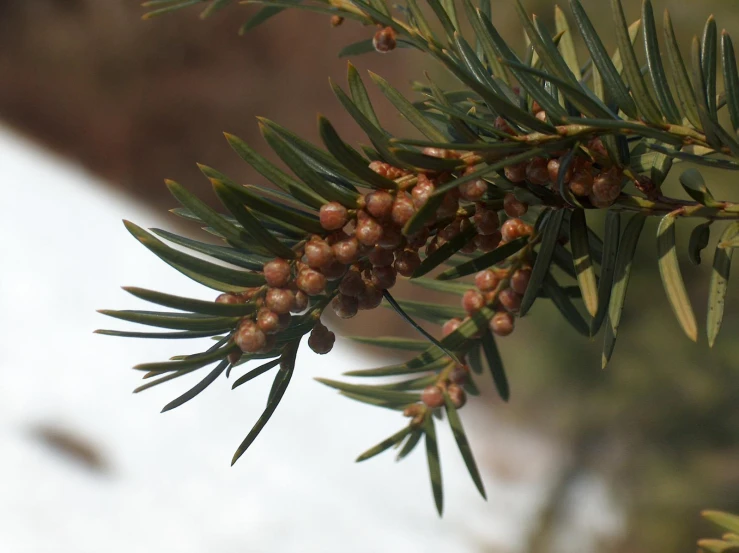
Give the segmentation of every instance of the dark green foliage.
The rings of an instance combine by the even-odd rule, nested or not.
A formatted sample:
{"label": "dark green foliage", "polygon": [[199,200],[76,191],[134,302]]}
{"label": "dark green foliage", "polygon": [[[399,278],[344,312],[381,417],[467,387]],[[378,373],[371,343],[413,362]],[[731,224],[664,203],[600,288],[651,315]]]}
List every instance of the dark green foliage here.
{"label": "dark green foliage", "polygon": [[[368,35],[340,52],[350,57],[374,51],[372,35],[378,28],[392,35],[395,46],[420,50],[444,66],[462,89],[443,90],[433,81],[414,85],[421,98],[408,99],[382,77],[370,72],[370,81],[421,136],[395,138],[381,126],[360,73],[349,63],[346,90],[332,81],[333,93],[372,145],[358,147],[345,143],[327,119],[318,117],[322,149],[267,118],[258,120],[263,138],[288,170],[282,170],[236,136],[225,134],[233,150],[275,188],[240,184],[213,168],[199,166],[228,213],[220,213],[173,181],[166,184],[181,206],[173,213],[203,227],[218,243],[200,242],[154,228],[160,238],[199,255],[189,255],[127,221],[126,228],[149,250],[187,277],[227,295],[218,301],[185,298],[139,288],[125,288],[136,297],[175,311],[102,311],[119,320],[168,329],[173,332],[99,331],[114,336],[179,339],[217,336],[215,345],[204,352],[136,367],[155,379],[138,388],[137,392],[215,364],[197,385],[164,407],[165,411],[186,403],[232,367],[263,360],[233,383],[234,389],[278,366],[264,412],[235,453],[234,462],[247,450],[277,408],[293,375],[300,338],[311,333],[310,346],[322,350],[320,316],[334,298],[352,303],[339,294],[339,281],[331,280],[311,296],[309,305],[256,351],[245,350],[243,331],[269,299],[265,265],[277,257],[289,265],[289,279],[276,287],[299,286],[306,243],[340,240],[334,230],[359,228],[370,191],[392,196],[395,207],[425,179],[433,183],[425,202],[407,216],[379,217],[381,225],[413,239],[424,231],[431,242],[407,273],[418,286],[464,298],[466,309],[436,303],[398,301],[385,289],[385,300],[423,339],[353,337],[359,343],[412,352],[415,356],[402,364],[345,372],[362,383],[317,379],[352,400],[405,413],[410,420],[402,429],[359,456],[360,462],[395,446],[402,460],[424,439],[433,496],[440,515],[444,507],[435,418],[445,411],[456,442],[477,489],[486,494],[450,390],[478,391],[471,373],[482,374],[486,363],[501,399],[508,401],[511,388],[495,341],[513,330],[504,324],[528,313],[535,304],[551,303],[575,332],[591,338],[605,322],[603,367],[613,354],[637,244],[647,216],[661,216],[656,240],[658,265],[670,305],[683,331],[695,341],[699,330],[679,269],[675,226],[686,216],[705,220],[692,234],[687,253],[698,264],[712,223],[739,219],[739,205],[714,198],[698,170],[686,169],[679,179],[690,200],[663,197],[660,187],[675,161],[739,170],[739,75],[731,38],[724,30],[719,43],[716,22],[710,17],[687,62],[680,51],[668,14],[663,23],[665,59],[660,52],[657,27],[649,0],[643,4],[641,25],[626,21],[620,0],[611,1],[618,52],[608,52],[579,0],[570,0],[574,25],[556,8],[554,36],[518,2],[517,11],[531,47],[525,56],[514,53],[491,21],[491,2],[427,0],[429,10],[410,0],[398,9],[381,0],[265,0],[242,27],[242,32],[269,21],[286,8],[303,9],[362,23]],[[714,256],[708,303],[707,336],[712,347],[721,326],[733,248],[738,247],[739,223],[731,221],[723,231]],[[228,0],[157,0],[145,2],[150,17],[200,4],[202,18],[238,3]],[[480,246],[495,234],[481,226],[482,216],[498,217],[503,206],[508,214],[501,228],[506,242]],[[476,293],[466,277],[487,269],[496,278],[495,286]],[[590,225],[593,211],[606,210],[605,230],[601,238]],[[369,248],[350,264],[370,278]],[[327,224],[321,208],[328,203],[343,218],[336,227]],[[417,319],[439,326],[459,317],[440,337],[418,324]],[[520,221],[511,214],[511,194],[526,205]],[[576,56],[575,42],[582,39],[590,57],[583,66]],[[634,45],[641,29],[646,59],[640,60]],[[401,376],[401,380],[368,385],[366,378]],[[700,545],[709,552],[730,550],[713,542]],[[728,528],[737,522],[723,515],[710,515]],[[726,107],[731,128],[721,126],[721,108]],[[717,92],[718,63],[727,89]],[[430,401],[436,385],[441,403]],[[585,190],[572,185],[579,174]]]}

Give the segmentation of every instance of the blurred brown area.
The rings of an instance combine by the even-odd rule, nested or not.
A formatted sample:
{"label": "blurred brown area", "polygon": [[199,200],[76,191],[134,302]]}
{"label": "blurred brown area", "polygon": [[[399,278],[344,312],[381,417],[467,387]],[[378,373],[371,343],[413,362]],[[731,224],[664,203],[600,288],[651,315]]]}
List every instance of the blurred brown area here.
{"label": "blurred brown area", "polygon": [[[348,139],[360,139],[356,126],[350,125],[328,85],[328,76],[345,83],[346,61],[335,56],[341,46],[370,35],[372,30],[350,25],[332,29],[325,15],[287,12],[241,38],[236,31],[255,9],[235,6],[202,23],[197,8],[141,22],[142,8],[134,0],[3,0],[0,9],[0,118],[55,150],[78,161],[116,186],[164,208],[173,206],[161,179],[170,177],[203,192],[208,186],[194,164],[201,161],[245,182],[256,175],[230,150],[221,133],[227,130],[259,148],[262,143],[255,116],[266,116],[310,139],[317,138],[315,114],[319,111],[335,121]],[[403,81],[402,65],[374,55],[360,61],[360,67],[380,70],[395,81]]]}

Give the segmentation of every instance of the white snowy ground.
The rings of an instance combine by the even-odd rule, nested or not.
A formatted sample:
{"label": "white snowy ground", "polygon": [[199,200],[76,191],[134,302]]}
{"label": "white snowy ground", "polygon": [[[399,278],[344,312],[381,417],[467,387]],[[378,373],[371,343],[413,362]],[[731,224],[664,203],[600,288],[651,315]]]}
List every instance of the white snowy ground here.
{"label": "white snowy ground", "polygon": [[[147,308],[118,286],[133,285],[208,299],[215,294],[170,269],[133,239],[120,222],[125,217],[143,226],[167,226],[166,215],[155,214],[112,192],[88,174],[0,127],[0,411],[0,551],[6,553],[184,553],[189,552],[248,553],[424,551],[466,553],[492,547],[514,552],[522,543],[561,458],[554,447],[540,438],[487,421],[484,427],[467,422],[472,443],[494,442],[520,470],[515,480],[502,482],[487,474],[488,503],[478,497],[447,430],[440,431],[447,513],[442,520],[434,513],[422,446],[403,462],[395,465],[391,453],[362,464],[352,463],[357,454],[401,427],[396,414],[347,401],[311,379],[315,376],[335,377],[348,368],[383,364],[382,358],[358,358],[351,345],[340,339],[331,355],[319,358],[304,347],[288,393],[264,432],[234,467],[229,466],[231,454],[262,411],[271,380],[268,374],[233,392],[223,377],[190,403],[163,415],[158,412],[165,403],[192,385],[200,376],[132,395],[141,374],[130,370],[132,365],[193,351],[197,343],[121,339],[91,334],[95,328],[125,328],[125,324],[95,313],[98,308]],[[100,448],[111,471],[95,473],[49,447],[31,431],[37,424],[52,425],[81,436]],[[590,531],[610,533],[615,528],[587,516],[609,509],[596,485],[573,522],[582,519]]]}

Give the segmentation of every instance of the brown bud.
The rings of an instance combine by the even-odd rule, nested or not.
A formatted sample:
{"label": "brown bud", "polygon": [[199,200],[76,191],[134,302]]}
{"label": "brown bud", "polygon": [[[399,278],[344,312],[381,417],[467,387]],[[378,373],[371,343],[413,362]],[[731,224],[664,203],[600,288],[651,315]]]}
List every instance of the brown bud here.
{"label": "brown bud", "polygon": [[320,294],[325,290],[326,284],[326,278],[323,274],[311,269],[303,269],[298,275],[296,282],[298,288],[310,296],[314,296]]}
{"label": "brown bud", "polygon": [[365,283],[365,289],[357,296],[358,302],[358,306],[360,310],[371,310],[376,308],[381,304],[383,297],[383,292],[371,283]]}
{"label": "brown bud", "polygon": [[495,335],[503,337],[512,334],[514,327],[514,319],[512,315],[505,311],[499,311],[492,318],[489,325],[491,330]]}
{"label": "brown bud", "polygon": [[474,314],[485,306],[485,299],[478,289],[469,289],[464,294],[461,301],[463,309],[470,315]]}
{"label": "brown bud", "polygon": [[[482,179],[475,179],[475,180],[464,183],[459,186],[460,197],[468,201],[479,201],[485,194],[487,192],[488,186],[487,182]],[[471,167],[465,171],[466,174],[475,170]]]}
{"label": "brown bud", "polygon": [[509,311],[514,312],[518,311],[521,303],[522,297],[511,288],[507,288],[498,293],[498,300],[502,306],[506,308]]}
{"label": "brown bud", "polygon": [[242,355],[242,351],[232,351],[232,352],[228,354],[228,360],[229,362],[232,366],[236,364],[241,359]]}
{"label": "brown bud", "polygon": [[304,246],[305,260],[308,266],[314,269],[320,269],[329,265],[334,262],[334,255],[331,247],[324,240],[320,239],[315,240],[311,240]]}
{"label": "brown bud", "polygon": [[355,236],[359,243],[368,246],[373,246],[381,239],[383,232],[383,227],[374,218],[367,216],[358,221]]}
{"label": "brown bud", "polygon": [[622,172],[618,168],[614,167],[610,170],[600,174],[594,178],[592,191],[590,195],[591,203],[597,207],[606,207],[612,204],[618,197],[621,191]]}
{"label": "brown bud", "polygon": [[332,27],[337,27],[341,25],[344,21],[344,17],[337,15],[333,15],[330,20],[330,23]]}
{"label": "brown bud", "polygon": [[257,315],[257,321],[256,323],[258,328],[267,335],[275,333],[280,329],[279,315],[267,308],[261,308]]}
{"label": "brown bud", "polygon": [[329,281],[334,281],[339,279],[344,276],[348,268],[348,266],[335,260],[334,262],[322,268],[320,271],[326,278]]}
{"label": "brown bud", "polygon": [[327,230],[338,230],[345,226],[348,221],[348,213],[346,208],[338,202],[330,202],[322,206],[319,213],[320,223],[323,228]]}
{"label": "brown bud", "polygon": [[500,225],[498,216],[496,212],[487,208],[484,204],[478,202],[473,218],[473,222],[479,235],[490,235],[496,232]]}
{"label": "brown bud", "polygon": [[379,161],[373,161],[369,164],[369,168],[380,175],[391,180],[395,180],[407,175],[409,173],[402,169],[393,166],[387,163],[377,160]]}
{"label": "brown bud", "polygon": [[370,193],[365,196],[365,208],[368,213],[378,220],[386,220],[391,214],[394,199],[391,194],[383,190],[378,190]]}
{"label": "brown bud", "polygon": [[547,167],[547,159],[539,157],[531,159],[526,165],[526,178],[532,185],[546,185],[549,181],[549,173]]}
{"label": "brown bud", "polygon": [[267,308],[278,314],[283,314],[288,313],[293,309],[295,302],[295,298],[294,294],[291,290],[283,288],[269,288],[265,297],[265,304]]}
{"label": "brown bud", "polygon": [[343,319],[348,319],[354,317],[358,311],[358,301],[356,297],[342,294],[338,294],[332,301],[331,305],[336,315]]}
{"label": "brown bud", "polygon": [[385,28],[378,30],[374,36],[372,42],[376,51],[380,53],[387,53],[395,49],[397,44],[395,30],[391,27],[385,27]]}
{"label": "brown bud", "polygon": [[439,231],[438,234],[439,238],[447,241],[451,240],[458,235],[461,231],[461,219],[455,219],[450,223]]}
{"label": "brown bud", "polygon": [[307,309],[309,302],[309,297],[305,293],[301,291],[297,291],[294,296],[295,298],[293,308],[291,309],[291,313],[301,313]]}
{"label": "brown bud", "polygon": [[394,266],[398,274],[405,277],[411,277],[418,267],[420,266],[421,262],[419,255],[413,251],[406,250],[397,253]]}
{"label": "brown bud", "polygon": [[388,267],[372,267],[372,283],[378,288],[384,290],[392,288],[395,284],[396,280],[396,272],[393,266]]}
{"label": "brown bud", "polygon": [[573,194],[583,197],[591,194],[593,185],[593,175],[588,171],[581,171],[575,173],[569,183],[569,187]]}
{"label": "brown bud", "polygon": [[342,264],[349,265],[353,263],[358,259],[359,251],[359,241],[354,237],[349,237],[335,243],[332,248],[335,259]]}
{"label": "brown bud", "polygon": [[407,247],[413,250],[418,250],[425,246],[430,234],[428,229],[425,228],[420,231],[414,234],[407,237]]}
{"label": "brown bud", "polygon": [[264,275],[268,286],[275,287],[283,287],[287,285],[291,277],[291,268],[288,262],[279,258],[278,258],[266,263],[263,268]]}
{"label": "brown bud", "polygon": [[218,296],[215,301],[216,303],[225,304],[242,304],[246,302],[246,298],[233,294],[224,293]]}
{"label": "brown bud", "polygon": [[[553,158],[548,161],[547,166],[548,173],[549,179],[553,184],[558,182],[560,167],[561,169],[561,161],[557,158]],[[569,183],[572,177],[573,173],[573,164],[570,164],[563,178],[565,183]]]}
{"label": "brown bud", "polygon": [[521,183],[526,180],[527,172],[527,166],[526,161],[518,164],[505,167],[504,172],[506,178],[513,183]]}
{"label": "brown bud", "polygon": [[394,260],[394,255],[392,251],[384,249],[379,247],[375,247],[369,254],[368,259],[372,265],[378,267],[385,266],[389,266],[393,264]]}
{"label": "brown bud", "polygon": [[451,372],[449,376],[450,382],[454,384],[464,384],[468,377],[468,371],[464,366],[457,365]]}
{"label": "brown bud", "polygon": [[309,337],[308,342],[310,349],[316,353],[321,355],[329,353],[333,348],[335,341],[335,334],[331,331],[330,331],[319,321],[313,329]]}
{"label": "brown bud", "polygon": [[446,337],[451,334],[459,328],[463,321],[458,318],[452,318],[445,322],[442,328],[442,338]]}
{"label": "brown bud", "polygon": [[500,130],[509,134],[515,134],[514,130],[504,118],[498,115],[495,120],[494,125],[496,129]]}
{"label": "brown bud", "polygon": [[452,403],[456,409],[460,409],[466,404],[467,398],[465,390],[457,384],[450,384],[447,388],[447,393]]}
{"label": "brown bud", "polygon": [[407,242],[405,237],[397,228],[389,226],[385,226],[381,239],[378,241],[377,245],[384,249],[393,250],[403,247]]}
{"label": "brown bud", "polygon": [[505,221],[501,227],[501,233],[503,241],[509,242],[524,235],[523,230],[523,221],[517,218],[512,218]]}
{"label": "brown bud", "polygon": [[501,231],[495,231],[495,233],[488,235],[479,235],[475,237],[475,244],[478,250],[485,253],[495,250],[499,246],[501,242]]}
{"label": "brown bud", "polygon": [[528,204],[517,199],[513,193],[507,193],[504,198],[503,204],[505,213],[510,217],[520,217],[524,215],[528,210]]}
{"label": "brown bud", "polygon": [[485,270],[478,272],[475,277],[475,285],[480,291],[487,292],[494,290],[499,284],[500,280],[497,274],[492,269],[485,269]]}
{"label": "brown bud", "polygon": [[458,190],[451,190],[445,194],[441,204],[437,210],[436,214],[439,219],[444,219],[456,216],[459,207],[458,196]]}
{"label": "brown bud", "polygon": [[523,268],[515,271],[511,278],[510,285],[513,290],[520,295],[524,294],[528,286],[531,276],[531,269],[527,268]]}
{"label": "brown bud", "polygon": [[263,349],[266,344],[266,336],[262,331],[257,328],[256,324],[252,321],[244,321],[238,328],[234,336],[234,341],[239,348],[245,353],[255,353]]}
{"label": "brown bud", "polygon": [[435,189],[434,183],[424,174],[420,173],[417,178],[417,182],[411,192],[414,207],[419,210],[428,200]]}
{"label": "brown bud", "polygon": [[440,407],[444,405],[444,396],[442,390],[438,386],[432,385],[427,387],[422,391],[421,398],[422,402],[427,406],[431,408],[436,408]]}
{"label": "brown bud", "polygon": [[392,206],[391,216],[393,223],[399,227],[403,227],[411,218],[414,214],[415,210],[412,199],[408,194],[403,192],[398,194]]}

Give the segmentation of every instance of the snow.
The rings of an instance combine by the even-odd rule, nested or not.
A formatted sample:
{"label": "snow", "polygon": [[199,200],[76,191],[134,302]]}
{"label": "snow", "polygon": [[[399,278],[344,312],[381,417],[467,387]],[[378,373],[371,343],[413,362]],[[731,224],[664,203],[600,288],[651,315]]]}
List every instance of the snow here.
{"label": "snow", "polygon": [[[141,374],[128,368],[138,363],[196,351],[198,343],[123,339],[92,334],[96,328],[127,328],[126,324],[95,313],[98,308],[146,308],[144,303],[120,290],[120,285],[133,285],[211,300],[214,293],[176,273],[135,241],[120,222],[123,217],[145,227],[168,227],[167,218],[133,203],[87,173],[0,127],[0,156],[4,195],[0,247],[0,376],[0,551],[73,553],[272,552],[480,551],[487,543],[511,551],[521,544],[561,458],[559,451],[544,439],[500,426],[468,424],[472,443],[501,438],[523,468],[518,480],[504,481],[485,475],[489,502],[478,497],[447,429],[439,430],[447,508],[443,520],[435,515],[422,446],[400,464],[389,454],[361,464],[352,463],[357,454],[401,427],[397,414],[351,402],[313,381],[313,376],[336,377],[348,367],[380,365],[385,359],[361,356],[340,338],[333,353],[321,358],[303,347],[290,388],[267,428],[235,466],[229,467],[231,455],[263,409],[271,379],[266,375],[234,391],[223,377],[192,402],[163,415],[159,409],[203,376],[184,379],[132,396]],[[97,473],[62,455],[38,439],[31,429],[43,423],[78,434],[99,447],[111,470]]]}

